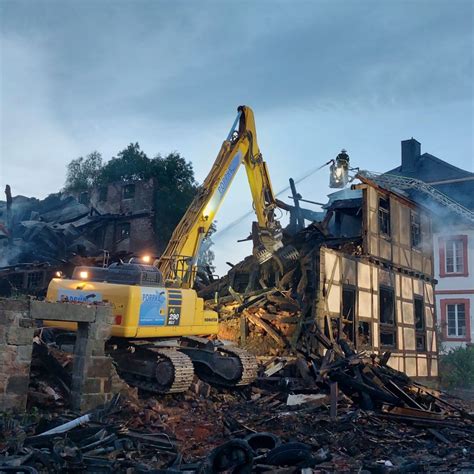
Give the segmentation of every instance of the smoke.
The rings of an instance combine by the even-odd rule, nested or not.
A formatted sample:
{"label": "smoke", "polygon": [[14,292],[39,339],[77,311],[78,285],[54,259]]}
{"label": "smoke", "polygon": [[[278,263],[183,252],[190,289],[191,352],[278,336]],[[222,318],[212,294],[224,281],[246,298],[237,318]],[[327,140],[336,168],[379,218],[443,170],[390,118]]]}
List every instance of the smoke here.
{"label": "smoke", "polygon": [[[22,196],[15,196],[11,205],[9,222],[7,222],[6,201],[0,201],[0,223],[3,229],[7,231],[7,235],[0,241],[0,267],[15,265],[20,263],[39,262],[57,260],[55,257],[56,251],[54,230],[50,232],[50,245],[41,245],[46,237],[41,234],[46,227],[51,228],[52,226],[42,220],[41,213],[47,203],[48,199],[40,201],[34,198],[29,198]],[[57,232],[62,232],[58,227]]]}
{"label": "smoke", "polygon": [[20,257],[23,252],[23,245],[19,246],[9,246],[7,239],[3,239],[0,243],[0,267],[5,267],[13,265],[18,263]]}
{"label": "smoke", "polygon": [[[418,192],[414,191],[409,193],[411,199],[421,207],[427,209],[430,215],[432,221],[433,233],[439,233],[452,232],[453,228],[464,225],[473,225],[468,220],[463,218],[455,209],[437,202],[430,197]],[[424,250],[430,250],[432,242],[423,242]],[[449,197],[452,195],[445,192],[445,194]]]}

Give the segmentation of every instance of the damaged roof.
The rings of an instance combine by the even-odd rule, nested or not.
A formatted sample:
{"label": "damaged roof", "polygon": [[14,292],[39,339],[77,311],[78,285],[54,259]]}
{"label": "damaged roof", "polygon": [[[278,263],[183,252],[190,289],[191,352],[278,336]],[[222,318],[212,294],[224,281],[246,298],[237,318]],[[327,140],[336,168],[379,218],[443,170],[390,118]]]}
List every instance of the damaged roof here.
{"label": "damaged roof", "polygon": [[464,170],[453,165],[429,153],[424,153],[417,157],[416,158],[413,170],[407,169],[402,169],[402,165],[399,166],[387,172],[389,174],[397,174],[405,176],[417,178],[428,183],[433,182],[458,179],[463,178],[470,177],[474,178],[474,173]]}
{"label": "damaged roof", "polygon": [[386,172],[386,174],[393,174],[418,179],[426,183],[430,184],[444,194],[458,202],[469,209],[474,211],[474,173],[459,168],[429,153],[424,153],[418,156],[415,156],[411,167],[405,167],[401,165],[391,170]]}
{"label": "damaged roof", "polygon": [[322,207],[325,209],[343,208],[360,207],[362,204],[362,190],[356,189],[345,188],[338,191],[328,194],[329,201]]}

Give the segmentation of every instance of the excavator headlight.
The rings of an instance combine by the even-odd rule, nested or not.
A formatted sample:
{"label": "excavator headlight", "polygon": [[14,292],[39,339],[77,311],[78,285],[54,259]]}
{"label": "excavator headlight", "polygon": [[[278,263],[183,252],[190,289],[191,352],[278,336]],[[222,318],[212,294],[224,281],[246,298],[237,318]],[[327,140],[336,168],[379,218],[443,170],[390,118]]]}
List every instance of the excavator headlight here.
{"label": "excavator headlight", "polygon": [[80,271],[79,275],[80,279],[86,280],[87,278],[88,280],[89,275],[90,274],[86,271]]}
{"label": "excavator headlight", "polygon": [[57,278],[61,278],[63,277],[63,273],[60,271],[56,271],[55,273],[55,277]]}
{"label": "excavator headlight", "polygon": [[149,255],[144,255],[142,258],[143,263],[149,264],[151,261],[151,256]]}

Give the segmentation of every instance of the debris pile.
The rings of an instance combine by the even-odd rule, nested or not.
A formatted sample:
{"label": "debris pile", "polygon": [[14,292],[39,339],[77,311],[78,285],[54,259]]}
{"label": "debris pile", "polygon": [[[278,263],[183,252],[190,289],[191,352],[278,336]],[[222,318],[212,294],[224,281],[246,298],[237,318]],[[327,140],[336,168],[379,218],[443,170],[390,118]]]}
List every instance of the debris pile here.
{"label": "debris pile", "polygon": [[67,352],[58,349],[52,345],[48,345],[41,341],[41,336],[36,336],[33,348],[33,356],[30,369],[30,383],[28,397],[28,406],[31,408],[35,407],[50,411],[56,411],[64,407],[68,406],[71,392],[73,356],[72,352]]}
{"label": "debris pile", "polygon": [[116,244],[110,252],[105,250],[104,236],[108,234],[110,239],[117,222],[139,215],[149,215],[150,212],[113,214],[99,211],[91,206],[80,203],[75,197],[59,193],[53,194],[42,200],[17,196],[12,199],[7,210],[7,203],[0,201],[0,295],[9,297],[21,293],[37,296],[43,296],[51,279],[59,272],[65,275],[71,275],[75,266],[83,265],[100,266],[131,257],[132,253],[127,243],[128,233],[117,237]]}
{"label": "debris pile", "polygon": [[[36,411],[22,416],[4,415],[0,422],[0,471],[29,472],[62,472],[69,470],[96,472],[166,472],[170,473],[259,472],[297,473],[302,472],[351,472],[365,470],[369,472],[448,472],[474,468],[474,454],[471,449],[474,432],[473,417],[458,399],[455,403],[443,394],[418,385],[397,372],[385,371],[379,360],[369,361],[353,355],[331,362],[329,355],[323,367],[311,374],[314,384],[294,388],[289,375],[292,371],[296,381],[297,361],[290,361],[280,364],[274,362],[261,369],[271,372],[267,377],[263,372],[256,386],[238,390],[216,389],[197,379],[189,392],[177,396],[116,398],[106,406],[82,415],[67,412],[54,416]],[[373,384],[378,386],[379,380],[354,387],[338,382],[344,394],[330,388],[338,374],[346,374],[351,381],[354,377],[354,366],[367,375],[367,367],[383,381],[380,390],[385,394],[374,393]],[[380,399],[390,396],[384,392],[392,381],[401,391],[389,401]],[[374,409],[363,409],[360,393],[366,393],[375,405]],[[406,408],[416,402],[421,408]],[[270,367],[280,367],[272,374]]]}
{"label": "debris pile", "polygon": [[29,466],[29,470],[20,472],[61,472],[73,470],[77,472],[111,472],[116,470],[123,473],[132,468],[135,472],[148,471],[151,467],[158,468],[175,460],[177,456],[176,441],[164,432],[143,433],[130,429],[123,423],[113,421],[113,415],[120,409],[119,398],[115,397],[107,406],[73,419],[68,416],[60,416],[51,420],[35,415],[18,418],[4,416],[0,422],[3,438],[0,442],[0,472],[19,472],[16,468]]}
{"label": "debris pile", "polygon": [[391,354],[379,355],[355,352],[346,344],[331,343],[316,331],[313,336],[328,348],[323,355],[307,355],[297,351],[281,356],[262,356],[258,378],[254,385],[238,390],[216,388],[196,378],[188,392],[178,395],[156,396],[132,388],[123,398],[116,398],[106,407],[81,415],[67,411],[67,385],[56,367],[53,373],[43,368],[54,361],[66,368],[71,359],[50,345],[48,354],[51,358],[41,355],[39,367],[33,364],[29,403],[46,410],[42,414],[34,407],[30,417],[4,417],[0,431],[0,470],[13,467],[30,467],[38,472],[59,472],[72,469],[100,472],[144,472],[155,469],[164,472],[210,473],[215,472],[277,472],[281,473],[308,472],[352,472],[364,469],[369,472],[400,472],[449,471],[474,468],[474,454],[471,450],[474,431],[474,415],[461,400],[454,400],[442,392],[425,387],[387,365]]}
{"label": "debris pile", "polygon": [[[2,262],[1,266],[14,265],[19,263],[40,262],[46,262],[55,263],[65,258],[72,253],[79,250],[85,255],[91,255],[97,250],[93,244],[83,237],[83,225],[87,222],[90,209],[85,205],[78,202],[75,198],[58,194],[50,196],[43,200],[18,196],[13,198],[11,208],[12,216],[8,225],[8,232],[12,239],[9,251],[4,253],[7,261]],[[4,209],[4,203],[0,203],[0,214],[7,213]]]}
{"label": "debris pile", "polygon": [[301,358],[286,359],[279,357],[274,358],[264,366],[262,374],[257,380],[260,385],[267,388],[274,387],[274,389],[284,387],[289,391],[293,390],[309,393],[320,390],[330,391],[330,395],[334,417],[336,414],[339,388],[355,408],[377,412],[378,417],[414,423],[435,424],[451,421],[474,422],[474,416],[464,409],[451,403],[441,396],[441,392],[427,387],[413,380],[405,374],[386,365],[390,357],[389,351],[382,355],[361,353],[357,354],[344,347],[351,352],[346,356],[340,345],[333,348],[326,351],[324,356],[314,357],[308,361]]}
{"label": "debris pile", "polygon": [[[344,327],[340,328],[327,318],[325,334],[313,335],[317,313],[325,314],[325,308],[319,307],[321,294],[319,269],[321,246],[342,251],[346,254],[357,256],[362,252],[360,238],[339,238],[329,237],[326,226],[323,222],[312,224],[292,236],[286,235],[286,248],[294,248],[299,257],[295,259],[274,258],[260,266],[252,255],[231,268],[228,274],[215,282],[199,290],[199,295],[205,299],[207,306],[219,312],[222,325],[221,336],[240,341],[242,345],[253,350],[258,354],[285,354],[291,349],[305,353],[318,352],[317,346],[320,342],[317,338],[322,336],[331,343],[344,339],[352,346],[354,341],[349,340],[346,336]],[[363,338],[363,333],[356,336]]]}

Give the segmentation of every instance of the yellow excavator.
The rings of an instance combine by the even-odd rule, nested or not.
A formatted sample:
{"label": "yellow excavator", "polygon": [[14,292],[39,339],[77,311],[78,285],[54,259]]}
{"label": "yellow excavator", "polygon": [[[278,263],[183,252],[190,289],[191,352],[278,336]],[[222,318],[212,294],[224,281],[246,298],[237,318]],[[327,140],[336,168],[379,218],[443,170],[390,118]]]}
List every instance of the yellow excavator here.
{"label": "yellow excavator", "polygon": [[258,146],[253,112],[249,107],[239,106],[237,117],[206,179],[175,230],[163,254],[152,264],[134,261],[130,263],[115,263],[106,268],[80,266],[75,268],[72,279],[56,278],[51,281],[46,295],[49,301],[83,302],[87,303],[102,302],[111,304],[115,320],[112,330],[112,338],[107,344],[108,352],[116,361],[119,374],[129,384],[148,391],[163,393],[177,393],[188,389],[195,373],[201,378],[211,383],[223,386],[241,386],[250,384],[256,377],[257,364],[254,356],[240,348],[198,336],[218,334],[218,313],[204,308],[204,303],[193,288],[197,273],[197,264],[201,245],[241,164],[245,165],[257,220],[252,226],[253,252],[260,264],[279,254],[281,258],[292,258],[283,246],[281,225],[275,217],[276,203],[267,168]]}

